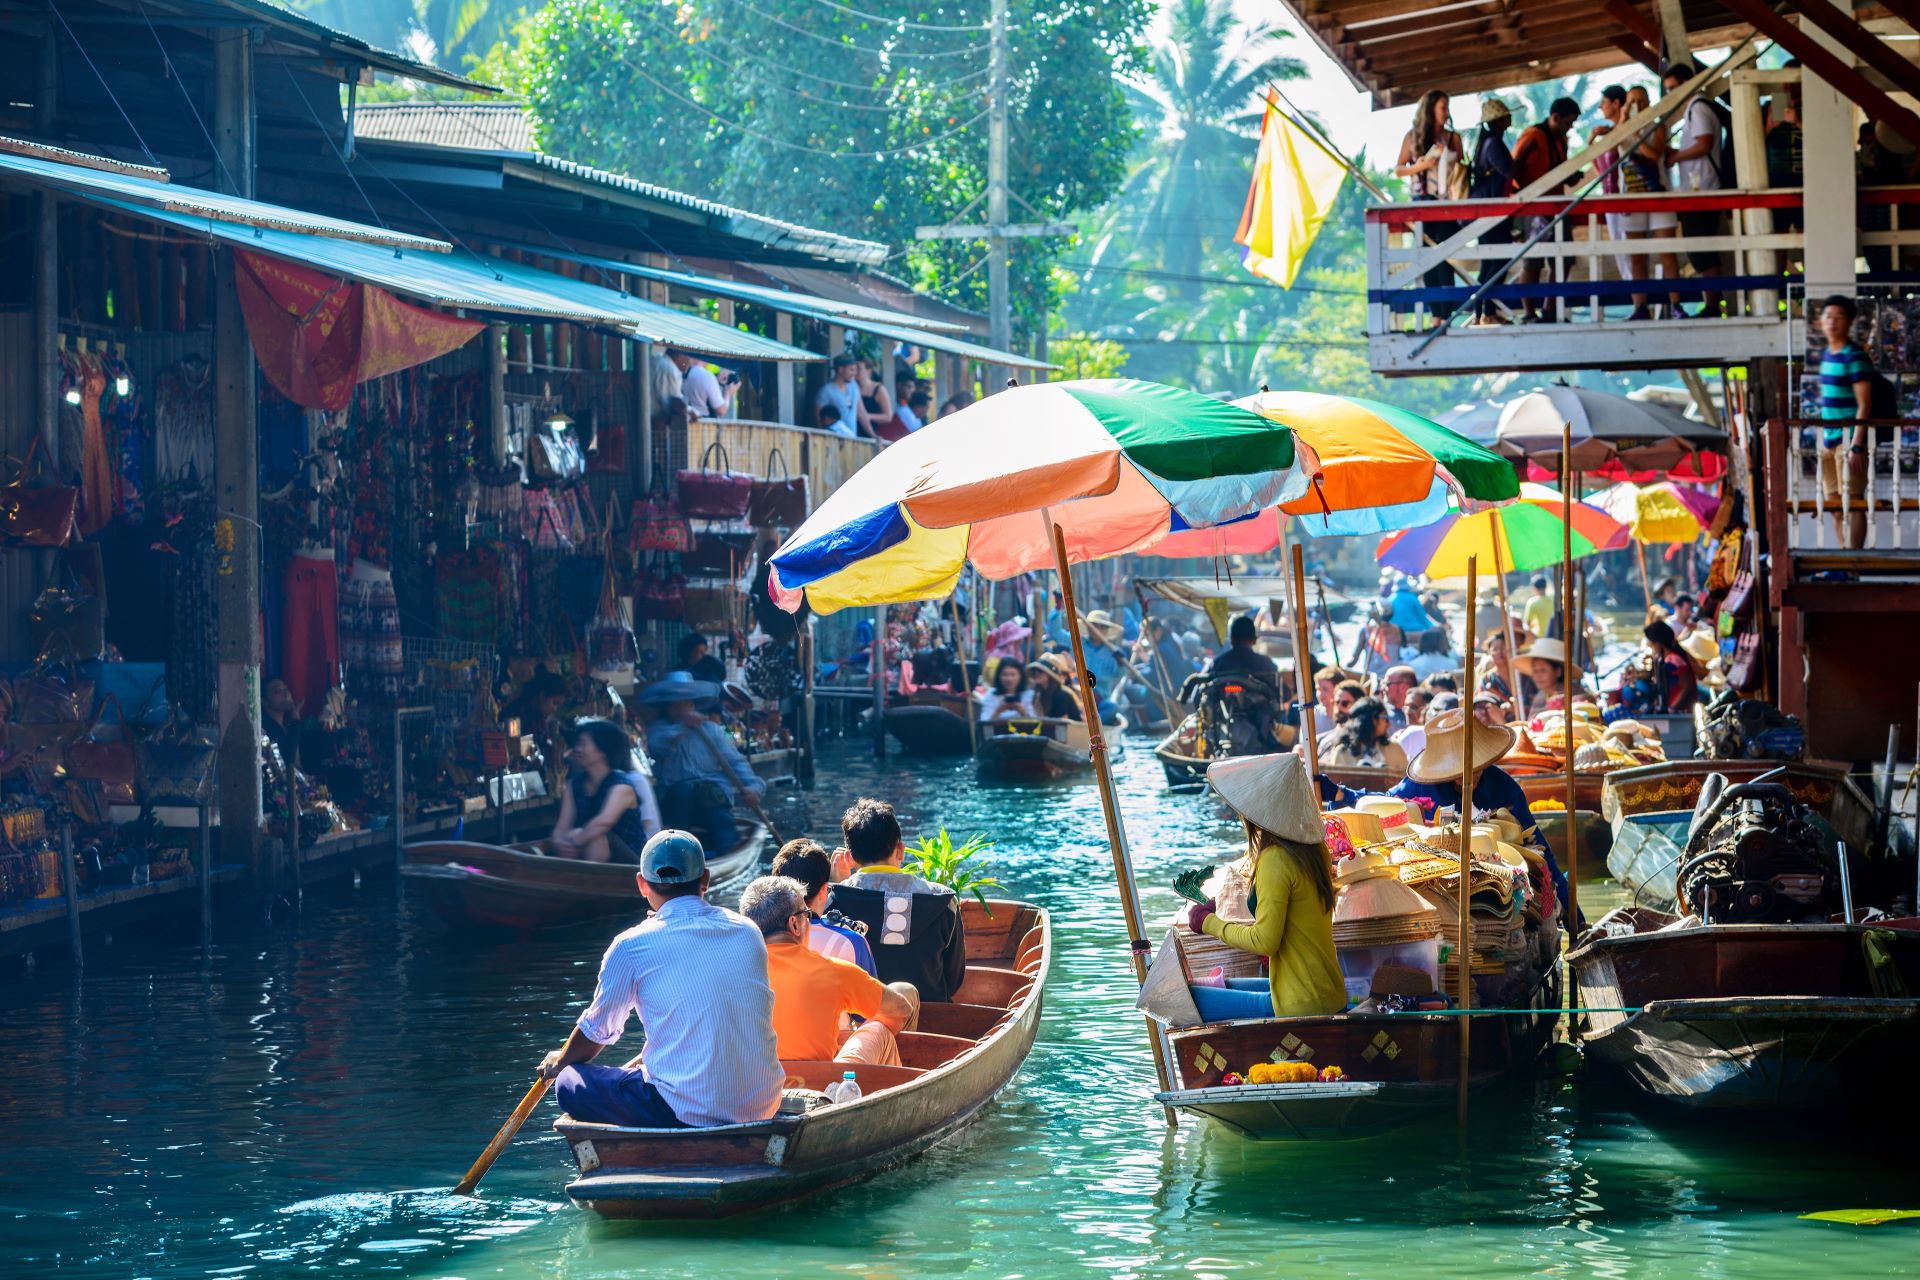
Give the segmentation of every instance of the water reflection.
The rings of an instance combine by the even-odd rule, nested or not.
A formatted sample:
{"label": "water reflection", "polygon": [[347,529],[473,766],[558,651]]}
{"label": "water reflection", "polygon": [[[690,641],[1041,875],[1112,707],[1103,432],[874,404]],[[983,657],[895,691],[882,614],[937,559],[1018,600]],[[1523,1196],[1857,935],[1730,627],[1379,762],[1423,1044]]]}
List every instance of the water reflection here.
{"label": "water reflection", "polygon": [[[1592,1081],[1547,1077],[1478,1099],[1464,1135],[1445,1122],[1383,1138],[1305,1148],[1256,1144],[1191,1121],[1170,1133],[1150,1098],[1149,1065],[1097,803],[1089,787],[980,788],[965,760],[879,770],[857,746],[825,761],[822,786],[775,811],[782,831],[832,837],[843,805],[865,791],[895,800],[910,832],[943,823],[956,835],[987,832],[1001,879],[1054,911],[1057,950],[1040,1041],[1019,1080],[964,1137],[903,1168],[797,1209],[715,1229],[602,1223],[564,1200],[571,1163],[543,1113],[530,1122],[475,1201],[446,1194],[590,992],[599,950],[620,925],[509,942],[463,939],[396,900],[390,884],[310,892],[303,918],[268,935],[225,930],[217,963],[204,972],[191,941],[98,954],[79,985],[54,972],[10,984],[0,1004],[0,1275],[30,1277],[104,1264],[109,1275],[293,1274],[341,1268],[395,1275],[722,1276],[1109,1275],[1652,1275],[1899,1274],[1918,1265],[1906,1227],[1855,1229],[1796,1221],[1806,1210],[1920,1202],[1913,1162],[1799,1121],[1649,1123]],[[1150,919],[1173,911],[1172,871],[1226,855],[1232,829],[1201,796],[1169,797],[1140,739],[1118,771]]]}

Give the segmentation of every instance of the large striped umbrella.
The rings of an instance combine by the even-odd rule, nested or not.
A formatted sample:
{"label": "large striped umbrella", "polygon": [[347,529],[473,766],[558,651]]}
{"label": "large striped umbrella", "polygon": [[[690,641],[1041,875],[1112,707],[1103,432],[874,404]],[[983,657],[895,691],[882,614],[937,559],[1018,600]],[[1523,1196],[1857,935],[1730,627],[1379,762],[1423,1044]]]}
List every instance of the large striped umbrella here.
{"label": "large striped umbrella", "polygon": [[[1563,527],[1555,498],[1554,507],[1524,500],[1512,506],[1463,515],[1456,510],[1432,524],[1387,536],[1380,544],[1375,558],[1385,566],[1434,579],[1465,578],[1469,556],[1498,573],[1533,571],[1562,561]],[[1621,528],[1602,513],[1595,512],[1608,527],[1589,526],[1601,536],[1598,542],[1580,529],[1587,517],[1576,516],[1572,542],[1574,559],[1594,555]]]}
{"label": "large striped umbrella", "polygon": [[824,500],[773,556],[770,591],[783,608],[797,608],[802,597],[822,614],[848,606],[939,598],[950,593],[965,562],[992,580],[1056,564],[1045,512],[1063,529],[1068,561],[1085,561],[1143,550],[1178,529],[1206,527],[1296,498],[1307,490],[1307,474],[1297,465],[1293,432],[1280,423],[1206,396],[1153,383],[1117,379],[1057,382],[1010,388],[923,428],[885,449]]}
{"label": "large striped umbrella", "polygon": [[1690,455],[1701,451],[1725,453],[1728,443],[1725,432],[1686,418],[1684,414],[1653,401],[1639,401],[1604,391],[1557,383],[1527,393],[1505,404],[1497,428],[1499,450],[1543,467],[1559,468],[1563,427],[1569,428],[1573,471],[1594,471],[1616,461],[1632,469],[1667,469],[1678,465]]}
{"label": "large striped umbrella", "polygon": [[[1606,509],[1594,504],[1591,498],[1571,503],[1570,512],[1575,534],[1588,540],[1601,550],[1613,550],[1625,547],[1630,535],[1622,520]],[[1544,509],[1559,522],[1565,505],[1562,491],[1544,484],[1527,482],[1520,485],[1520,503]]]}
{"label": "large striped umbrella", "polygon": [[1585,500],[1626,526],[1632,539],[1642,543],[1690,543],[1700,537],[1711,523],[1719,504],[1719,497],[1705,488],[1665,482],[1645,485],[1624,482],[1600,491]]}

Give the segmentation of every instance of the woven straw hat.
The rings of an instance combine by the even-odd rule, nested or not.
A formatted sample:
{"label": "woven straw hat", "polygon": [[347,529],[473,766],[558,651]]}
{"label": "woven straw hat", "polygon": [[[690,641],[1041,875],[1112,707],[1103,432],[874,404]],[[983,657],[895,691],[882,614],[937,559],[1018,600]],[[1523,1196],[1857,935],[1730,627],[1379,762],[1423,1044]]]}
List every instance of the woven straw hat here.
{"label": "woven straw hat", "polygon": [[1081,620],[1083,630],[1089,634],[1096,630],[1111,638],[1121,635],[1124,631],[1124,626],[1121,622],[1114,620],[1108,611],[1096,609],[1083,616]]}
{"label": "woven straw hat", "polygon": [[1569,662],[1565,646],[1562,641],[1556,638],[1549,637],[1537,639],[1518,656],[1530,658],[1538,658],[1559,663],[1564,667],[1571,667],[1576,674],[1580,671],[1578,666]]}
{"label": "woven straw hat", "polygon": [[1207,768],[1207,779],[1217,794],[1245,820],[1284,839],[1303,844],[1321,844],[1326,837],[1318,803],[1304,763],[1290,752],[1257,756],[1235,757],[1216,761]]}
{"label": "woven straw hat", "polygon": [[1424,783],[1441,783],[1459,780],[1465,759],[1467,735],[1471,731],[1472,755],[1476,771],[1495,763],[1513,749],[1517,739],[1514,730],[1507,726],[1488,726],[1458,709],[1428,717],[1425,749],[1412,762],[1408,770],[1409,779]]}

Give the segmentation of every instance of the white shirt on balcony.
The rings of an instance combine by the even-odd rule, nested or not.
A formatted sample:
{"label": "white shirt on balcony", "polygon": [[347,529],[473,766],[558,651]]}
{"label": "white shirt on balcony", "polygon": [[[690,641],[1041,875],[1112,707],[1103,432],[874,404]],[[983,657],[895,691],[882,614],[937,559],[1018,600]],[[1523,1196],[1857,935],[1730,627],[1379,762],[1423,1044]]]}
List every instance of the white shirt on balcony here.
{"label": "white shirt on balcony", "polygon": [[1715,191],[1722,187],[1715,161],[1722,145],[1720,117],[1704,98],[1696,97],[1689,105],[1686,111],[1679,149],[1684,150],[1704,138],[1711,140],[1710,148],[1705,154],[1677,162],[1678,183],[1676,189],[1680,191]]}

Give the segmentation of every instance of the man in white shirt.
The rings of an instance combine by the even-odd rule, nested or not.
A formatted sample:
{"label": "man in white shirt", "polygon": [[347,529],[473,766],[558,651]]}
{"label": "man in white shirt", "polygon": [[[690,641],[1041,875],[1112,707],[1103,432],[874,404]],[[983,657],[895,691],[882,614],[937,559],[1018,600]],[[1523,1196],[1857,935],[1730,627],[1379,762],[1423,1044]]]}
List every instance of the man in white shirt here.
{"label": "man in white shirt", "polygon": [[[1683,193],[1722,190],[1723,132],[1719,115],[1704,96],[1695,96],[1686,105],[1679,147],[1672,154],[1677,176],[1676,191]],[[1722,230],[1723,213],[1714,209],[1678,213],[1682,236],[1714,236]],[[1689,251],[1688,258],[1698,275],[1712,277],[1722,274],[1719,251]],[[1676,63],[1663,72],[1663,85],[1669,94],[1696,76],[1695,68],[1689,63]],[[1717,316],[1721,309],[1721,294],[1708,291],[1699,317]],[[1673,315],[1685,315],[1675,307]]]}
{"label": "man in white shirt", "polygon": [[666,351],[656,350],[651,361],[650,370],[653,412],[657,415],[665,413],[674,399],[684,399],[682,373]]}
{"label": "man in white shirt", "polygon": [[[815,404],[818,426],[837,435],[854,438],[860,435],[859,425],[861,410],[859,390],[855,382],[859,358],[848,352],[843,352],[833,358],[831,379],[816,392]],[[831,422],[823,411],[831,411]]]}
{"label": "man in white shirt", "polygon": [[[604,956],[595,992],[564,1047],[545,1056],[538,1068],[540,1079],[556,1078],[557,1102],[575,1120],[643,1128],[708,1127],[769,1119],[778,1109],[784,1076],[776,1054],[766,948],[759,929],[743,917],[704,901],[709,879],[700,842],[686,831],[666,830],[649,839],[641,855],[639,885],[654,914],[615,939]],[[646,1031],[644,1061],[633,1067],[602,1066],[591,1060],[620,1037],[630,1014],[638,1016]]]}
{"label": "man in white shirt", "polygon": [[732,418],[739,385],[738,375],[728,371],[724,384],[707,365],[696,362],[690,353],[676,349],[669,352],[669,358],[682,376],[684,396],[690,416],[697,419],[722,420]]}

